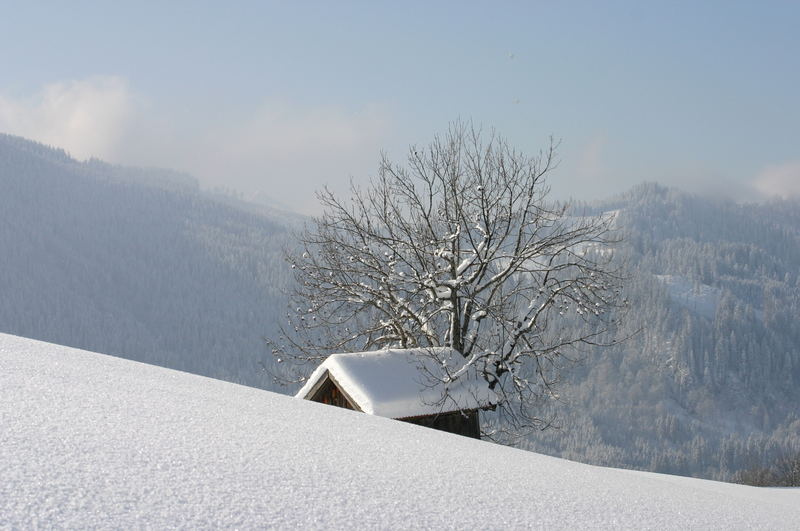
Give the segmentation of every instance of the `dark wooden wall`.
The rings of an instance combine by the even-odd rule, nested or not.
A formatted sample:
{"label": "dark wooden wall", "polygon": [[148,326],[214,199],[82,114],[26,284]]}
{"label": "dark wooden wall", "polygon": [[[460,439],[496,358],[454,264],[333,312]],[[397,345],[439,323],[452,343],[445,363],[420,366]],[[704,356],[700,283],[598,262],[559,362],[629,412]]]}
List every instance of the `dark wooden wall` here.
{"label": "dark wooden wall", "polygon": [[[480,429],[478,411],[464,412],[457,411],[425,416],[402,418],[398,420],[443,431],[473,438],[480,439]],[[309,400],[335,406],[353,410],[357,409],[348,399],[346,395],[340,390],[331,378],[326,375],[324,380],[319,388],[315,390]]]}
{"label": "dark wooden wall", "polygon": [[478,411],[464,412],[452,412],[435,415],[401,419],[406,422],[469,437],[480,439],[480,429],[478,415]]}
{"label": "dark wooden wall", "polygon": [[342,392],[338,388],[328,377],[322,385],[310,399],[313,401],[348,409],[355,409],[349,402]]}

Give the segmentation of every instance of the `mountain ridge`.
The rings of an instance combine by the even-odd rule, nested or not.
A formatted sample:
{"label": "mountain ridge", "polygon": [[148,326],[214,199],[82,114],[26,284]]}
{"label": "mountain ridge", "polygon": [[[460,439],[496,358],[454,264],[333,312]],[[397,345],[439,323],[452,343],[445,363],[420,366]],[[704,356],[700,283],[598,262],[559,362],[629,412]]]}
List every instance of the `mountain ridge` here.
{"label": "mountain ridge", "polygon": [[528,447],[538,451],[594,463],[729,480],[740,469],[768,464],[781,455],[800,451],[800,392],[800,336],[796,320],[800,303],[800,202],[784,200],[757,204],[739,204],[724,200],[709,200],[649,182],[611,200],[585,205],[596,213],[615,208],[625,239],[617,251],[628,264],[630,278],[625,291],[632,305],[618,337],[633,336],[617,346],[588,352],[585,364],[569,374],[562,392],[569,404],[553,406],[564,422],[564,432],[534,435]]}
{"label": "mountain ridge", "polygon": [[0,183],[5,191],[0,198],[0,267],[0,289],[5,297],[0,309],[0,331],[20,334],[259,386],[272,386],[257,363],[267,354],[261,336],[272,333],[283,303],[282,287],[287,283],[288,271],[281,258],[291,230],[282,214],[254,213],[218,201],[193,185],[171,180],[171,171],[119,167],[96,161],[82,163],[69,158],[64,151],[5,135],[0,138]]}

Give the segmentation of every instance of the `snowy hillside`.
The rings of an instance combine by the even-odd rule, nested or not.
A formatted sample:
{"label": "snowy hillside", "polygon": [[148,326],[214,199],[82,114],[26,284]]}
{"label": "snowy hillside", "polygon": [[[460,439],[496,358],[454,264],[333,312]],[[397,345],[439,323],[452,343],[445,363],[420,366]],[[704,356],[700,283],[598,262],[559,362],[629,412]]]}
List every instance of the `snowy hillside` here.
{"label": "snowy hillside", "polygon": [[626,340],[610,348],[589,350],[584,363],[567,374],[561,390],[562,401],[551,405],[562,429],[535,433],[526,449],[601,465],[726,480],[753,466],[769,467],[782,457],[800,452],[800,293],[800,201],[778,201],[762,204],[740,204],[695,196],[654,184],[643,184],[616,198],[586,206],[588,215],[614,211],[624,239],[616,251],[627,269],[626,295],[632,304],[616,337]]}
{"label": "snowy hillside", "polygon": [[[625,240],[615,254],[628,261],[627,295],[632,304],[618,337],[633,336],[615,347],[586,352],[585,362],[566,373],[558,402],[549,405],[562,429],[534,433],[526,449],[595,464],[721,479],[753,466],[768,466],[782,456],[800,452],[800,261],[800,201],[742,205],[699,197],[651,184],[639,186],[622,196],[576,209],[575,215],[612,215]],[[187,176],[168,171],[114,166],[97,161],[78,162],[60,150],[0,133],[0,250],[0,332],[35,338],[268,389],[274,388],[266,370],[273,362],[262,338],[276,336],[286,314],[285,289],[290,288],[291,272],[281,253],[294,243],[291,231],[300,218],[221,195],[204,192]]]}
{"label": "snowy hillside", "polygon": [[680,306],[685,308],[709,319],[714,319],[721,296],[721,289],[703,284],[695,285],[685,277],[670,275],[654,275],[655,278],[666,286],[671,299]]}
{"label": "snowy hillside", "polygon": [[163,170],[114,166],[97,161],[77,162],[60,150],[0,133],[0,250],[0,331],[60,343],[255,386],[270,385],[258,362],[267,355],[262,336],[276,333],[278,319],[285,306],[281,290],[290,277],[281,252],[288,245],[289,217],[261,208],[244,211],[241,203],[199,190],[190,177]]}
{"label": "snowy hillside", "polygon": [[283,528],[696,528],[795,528],[800,518],[800,489],[762,489],[671,476],[600,468],[534,454],[197,376],[111,357],[7,335],[0,335],[0,528],[168,527]]}

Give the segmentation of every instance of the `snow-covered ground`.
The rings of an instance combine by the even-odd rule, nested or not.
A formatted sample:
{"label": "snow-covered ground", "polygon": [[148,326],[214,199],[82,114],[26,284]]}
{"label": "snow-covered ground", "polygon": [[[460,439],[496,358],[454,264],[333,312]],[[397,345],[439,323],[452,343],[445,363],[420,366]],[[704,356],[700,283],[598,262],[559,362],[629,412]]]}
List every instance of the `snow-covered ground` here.
{"label": "snow-covered ground", "polygon": [[666,286],[672,300],[678,304],[698,314],[713,320],[722,294],[720,289],[704,284],[700,284],[696,285],[686,278],[681,276],[669,275],[654,275],[654,277]]}
{"label": "snow-covered ground", "polygon": [[112,357],[0,334],[0,528],[210,528],[518,528],[797,529],[800,521],[800,489],[761,489],[694,479],[595,467],[494,445],[394,421]]}

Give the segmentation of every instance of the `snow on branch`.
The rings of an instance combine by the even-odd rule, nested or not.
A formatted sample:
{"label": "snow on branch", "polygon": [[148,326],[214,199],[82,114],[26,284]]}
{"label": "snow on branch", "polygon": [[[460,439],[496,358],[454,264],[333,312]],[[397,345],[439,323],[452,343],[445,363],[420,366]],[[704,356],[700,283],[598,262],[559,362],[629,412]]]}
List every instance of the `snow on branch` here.
{"label": "snow on branch", "polygon": [[459,368],[448,365],[447,382],[476,370],[501,399],[498,412],[513,429],[538,428],[549,424],[536,415],[540,401],[555,397],[561,369],[585,346],[606,343],[625,304],[620,294],[622,278],[614,264],[611,250],[618,239],[613,230],[614,216],[577,216],[569,205],[550,201],[546,179],[556,166],[555,143],[531,158],[515,150],[493,132],[485,133],[468,124],[457,123],[426,147],[411,147],[405,164],[398,164],[383,156],[377,175],[364,190],[353,185],[348,201],[326,189],[317,194],[325,212],[299,235],[301,250],[287,257],[296,279],[296,286],[281,345],[275,348],[282,358],[291,358],[301,374],[308,374],[304,362],[316,364],[330,354],[387,348],[450,347],[464,358]]}

